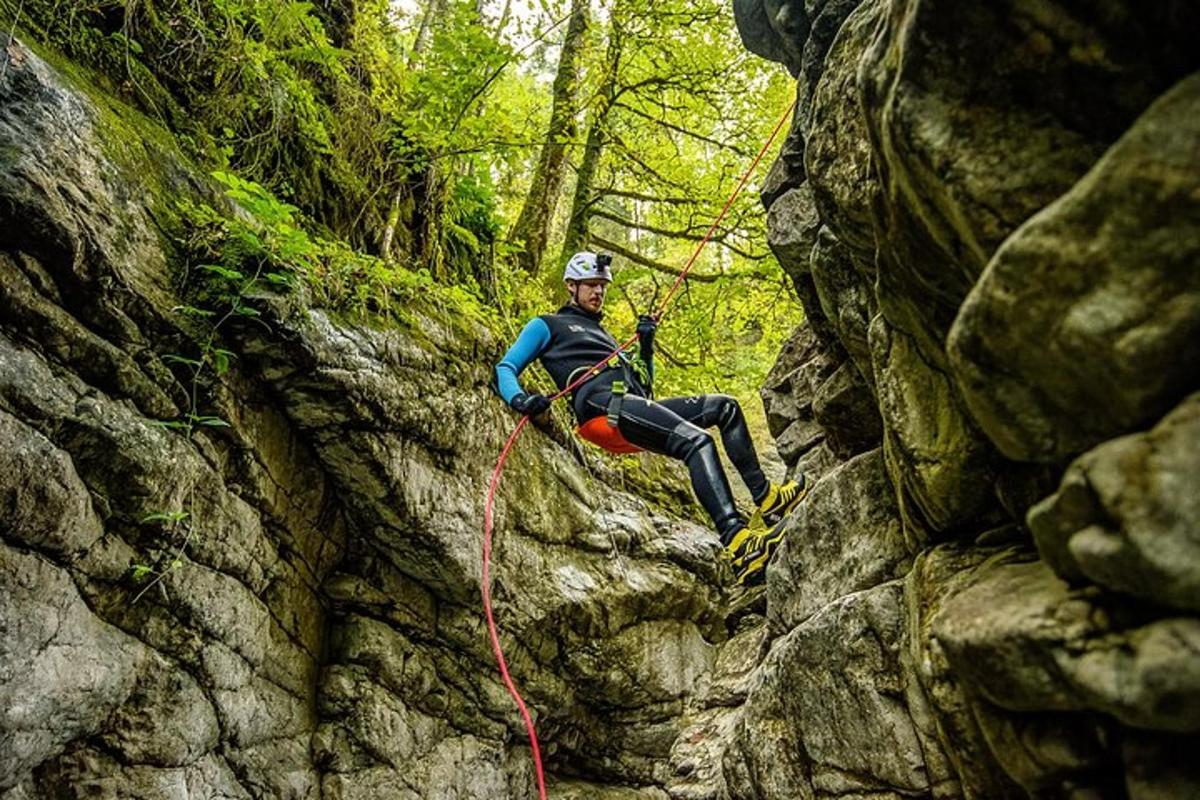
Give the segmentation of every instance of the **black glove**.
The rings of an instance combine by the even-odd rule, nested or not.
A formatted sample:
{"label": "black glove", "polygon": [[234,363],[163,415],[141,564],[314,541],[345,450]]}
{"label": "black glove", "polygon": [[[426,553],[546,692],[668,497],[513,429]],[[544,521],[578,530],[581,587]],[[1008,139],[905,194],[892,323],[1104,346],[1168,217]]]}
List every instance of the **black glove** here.
{"label": "black glove", "polygon": [[640,315],[638,321],[636,331],[639,338],[643,343],[651,343],[657,330],[658,322],[651,315]]}
{"label": "black glove", "polygon": [[517,412],[527,416],[537,416],[545,412],[551,405],[551,400],[543,394],[537,393],[522,393],[514,396],[510,403],[510,407]]}

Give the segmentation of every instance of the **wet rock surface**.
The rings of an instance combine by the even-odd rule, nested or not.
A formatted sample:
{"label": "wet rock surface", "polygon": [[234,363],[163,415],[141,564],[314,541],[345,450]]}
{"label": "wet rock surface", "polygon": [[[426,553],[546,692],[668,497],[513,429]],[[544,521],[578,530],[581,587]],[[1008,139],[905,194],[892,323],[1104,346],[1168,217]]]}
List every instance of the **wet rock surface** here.
{"label": "wet rock surface", "polygon": [[[1177,24],[1200,24],[1195,10],[1180,3],[1083,9],[1075,4],[868,1],[805,4],[808,32],[786,50],[799,55],[797,118],[763,192],[769,243],[793,280],[809,321],[781,354],[762,393],[789,469],[808,471],[815,488],[792,520],[768,580],[768,652],[729,748],[726,797],[1174,797],[1193,793],[1200,771],[1174,758],[1195,737],[1197,519],[1195,270],[1196,59]],[[870,697],[872,689],[891,700],[888,714]]]}
{"label": "wet rock surface", "polygon": [[[264,324],[227,327],[222,343],[238,355],[231,372],[199,394],[206,412],[228,423],[183,435],[170,425],[188,406],[187,371],[172,371],[173,357],[193,346],[180,323],[170,242],[162,233],[174,199],[214,197],[161,133],[56,72],[18,40],[0,84],[0,599],[0,797],[461,798],[530,797],[535,785],[523,726],[498,676],[480,611],[481,532],[486,478],[511,419],[487,390],[487,366],[501,347],[492,332],[428,308],[409,308],[408,326],[354,327],[285,297],[256,297]],[[711,672],[727,629],[728,574],[715,535],[602,483],[576,453],[535,430],[516,449],[498,499],[493,597],[511,669],[537,717],[555,798],[664,799],[669,756],[697,684]]]}

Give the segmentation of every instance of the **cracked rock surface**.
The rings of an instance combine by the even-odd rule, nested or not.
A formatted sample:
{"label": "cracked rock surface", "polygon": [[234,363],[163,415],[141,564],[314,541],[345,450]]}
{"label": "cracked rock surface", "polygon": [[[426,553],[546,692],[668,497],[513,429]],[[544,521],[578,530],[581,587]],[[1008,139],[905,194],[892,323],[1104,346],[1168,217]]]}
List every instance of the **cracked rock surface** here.
{"label": "cracked rock surface", "polygon": [[762,189],[770,245],[795,286],[808,320],[784,348],[761,393],[788,468],[815,481],[808,500],[791,520],[768,578],[768,642],[737,726],[725,733],[725,784],[711,798],[924,797],[1186,797],[1200,792],[1200,768],[1179,749],[1197,746],[1197,584],[1200,478],[1196,457],[1200,301],[1196,281],[1200,152],[1196,145],[1198,60],[1182,28],[1200,25],[1197,9],[1182,2],[1142,5],[908,0],[735,3],[747,49],[785,65],[797,79],[798,109],[788,138]]}

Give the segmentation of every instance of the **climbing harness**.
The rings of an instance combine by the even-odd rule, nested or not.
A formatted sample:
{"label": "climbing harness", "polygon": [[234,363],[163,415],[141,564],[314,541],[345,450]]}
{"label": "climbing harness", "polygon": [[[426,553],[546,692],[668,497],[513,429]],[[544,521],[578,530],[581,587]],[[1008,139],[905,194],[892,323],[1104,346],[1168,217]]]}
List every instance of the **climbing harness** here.
{"label": "climbing harness", "polygon": [[[627,389],[623,380],[614,380],[611,387],[611,398],[604,416],[593,418],[577,426],[574,431],[581,438],[611,453],[623,455],[641,452],[641,448],[627,441],[618,428],[620,412]],[[578,368],[567,377],[567,385],[578,387],[608,370],[631,367],[641,380],[642,374],[623,353],[614,353],[599,369],[597,364]]]}
{"label": "climbing harness", "polygon": [[579,437],[612,453],[621,455],[641,452],[643,450],[629,442],[620,431],[618,427],[603,416],[596,416],[576,428],[576,433]]}
{"label": "climbing harness", "polygon": [[605,415],[595,417],[576,427],[576,434],[585,440],[615,454],[630,454],[641,452],[643,449],[627,441],[617,426],[627,389],[623,381],[618,380],[612,383],[610,400]]}
{"label": "climbing harness", "polygon": [[[530,418],[524,415],[505,442],[492,473],[485,503],[482,578],[481,590],[489,636],[503,682],[516,704],[528,733],[538,789],[539,800],[547,800],[544,774],[540,751],[532,718],[510,675],[500,642],[491,606],[490,567],[495,495],[504,464],[514,444]],[[795,100],[782,115],[768,139],[744,174],[717,217],[702,239],[655,312],[650,315],[656,323],[662,318],[670,301],[740,193],[796,106]],[[607,415],[595,418],[578,429],[580,436],[605,447],[598,439],[623,442],[626,447],[637,449],[626,441],[614,424],[608,422],[614,410],[611,401]],[[618,358],[639,338],[635,334],[562,389],[550,397],[551,401],[557,400],[608,367],[613,358]],[[602,435],[596,431],[596,422],[616,435]],[[618,416],[622,400],[617,400]],[[589,428],[589,435],[584,435],[584,428]],[[614,389],[621,382],[614,382]]]}
{"label": "climbing harness", "polygon": [[606,420],[609,426],[613,427],[617,427],[620,416],[620,413],[624,400],[626,389],[623,381],[618,380],[611,383],[610,394],[610,400],[606,412]]}

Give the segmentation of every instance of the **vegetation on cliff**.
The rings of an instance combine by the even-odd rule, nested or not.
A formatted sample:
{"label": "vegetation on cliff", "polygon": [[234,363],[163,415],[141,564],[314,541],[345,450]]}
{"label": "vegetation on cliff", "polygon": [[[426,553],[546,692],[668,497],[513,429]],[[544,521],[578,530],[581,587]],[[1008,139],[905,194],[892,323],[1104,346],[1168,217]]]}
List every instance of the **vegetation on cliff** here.
{"label": "vegetation on cliff", "polygon": [[[235,182],[239,201],[285,214],[259,223],[295,227],[289,250],[272,253],[276,272],[307,275],[313,302],[343,312],[389,315],[417,289],[436,289],[455,309],[518,325],[528,314],[551,305],[563,252],[585,247],[616,252],[621,280],[609,306],[615,328],[623,329],[660,297],[703,235],[789,95],[786,75],[742,52],[727,3],[623,0],[607,4],[552,2],[533,12],[520,4],[429,0],[420,6],[375,0],[215,0],[198,4],[173,0],[0,0],[0,22],[88,67],[112,92],[173,132],[193,160]],[[713,239],[661,338],[663,356],[677,368],[662,371],[663,389],[671,392],[723,390],[750,396],[800,314],[777,262],[764,245],[762,214],[748,192]],[[189,245],[201,244],[218,265],[245,256],[237,221],[185,208]],[[223,240],[233,252],[216,252]]]}

